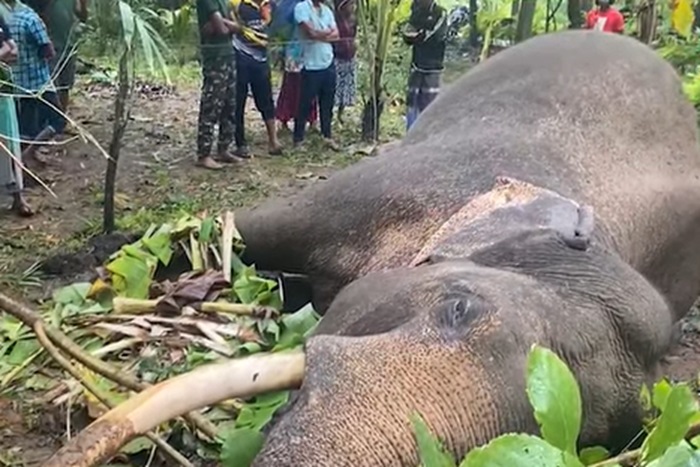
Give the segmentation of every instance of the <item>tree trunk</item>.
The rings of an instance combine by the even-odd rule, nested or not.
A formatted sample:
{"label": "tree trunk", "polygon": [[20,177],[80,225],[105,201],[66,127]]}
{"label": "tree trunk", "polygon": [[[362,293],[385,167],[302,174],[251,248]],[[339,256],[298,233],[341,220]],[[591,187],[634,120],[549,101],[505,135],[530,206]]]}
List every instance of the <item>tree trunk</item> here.
{"label": "tree trunk", "polygon": [[477,0],[469,0],[469,23],[470,27],[469,32],[469,43],[471,47],[476,49],[479,45],[479,34],[477,22],[478,6]]}
{"label": "tree trunk", "polygon": [[582,5],[581,0],[568,0],[567,11],[570,29],[580,29],[583,24]]}
{"label": "tree trunk", "polygon": [[522,42],[531,36],[536,5],[536,0],[522,0],[517,22],[515,38],[516,43]]}
{"label": "tree trunk", "polygon": [[512,0],[511,7],[511,18],[515,19],[518,17],[520,6],[520,0]]}
{"label": "tree trunk", "polygon": [[645,0],[639,7],[637,25],[637,36],[640,41],[646,44],[650,44],[654,39],[657,22],[657,16],[655,0]]}
{"label": "tree trunk", "polygon": [[118,90],[115,103],[115,109],[112,136],[108,150],[109,156],[105,178],[104,194],[103,227],[104,233],[112,233],[115,229],[115,211],[114,202],[116,179],[119,158],[122,140],[128,121],[127,102],[130,90],[129,61],[130,49],[125,48],[122,53],[119,63],[119,73]]}
{"label": "tree trunk", "polygon": [[370,91],[370,99],[366,101],[363,109],[362,122],[362,138],[366,141],[377,141],[379,138],[379,130],[382,112],[383,112],[384,102],[382,88],[382,80],[384,65],[380,60],[379,53],[375,57],[374,73],[372,77],[373,87]]}

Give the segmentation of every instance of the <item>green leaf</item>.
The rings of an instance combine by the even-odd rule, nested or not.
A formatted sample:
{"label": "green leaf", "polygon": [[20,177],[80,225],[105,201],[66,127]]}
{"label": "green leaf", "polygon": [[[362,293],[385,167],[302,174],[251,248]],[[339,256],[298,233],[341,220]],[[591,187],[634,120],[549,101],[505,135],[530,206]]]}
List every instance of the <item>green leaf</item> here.
{"label": "green leaf", "polygon": [[691,421],[698,411],[698,405],[689,387],[685,384],[673,385],[665,400],[662,412],[654,428],[644,442],[642,446],[642,462],[648,462],[661,457],[668,448],[680,442],[688,431]]}
{"label": "green leaf", "polygon": [[599,446],[583,448],[579,454],[579,458],[582,463],[587,466],[600,462],[608,458],[609,454],[608,450],[603,447]]}
{"label": "green leaf", "polygon": [[122,255],[106,265],[106,269],[117,277],[112,277],[114,289],[118,292],[122,292],[126,297],[133,298],[147,298],[150,285],[152,272],[145,262],[131,256]]}
{"label": "green leaf", "polygon": [[40,348],[38,341],[31,339],[21,340],[15,343],[10,354],[6,358],[6,362],[14,366],[20,365],[26,361],[33,354]]}
{"label": "green leaf", "polygon": [[167,266],[172,258],[173,252],[169,231],[158,231],[153,235],[142,239],[143,244],[150,252],[152,254],[157,257],[162,264]]}
{"label": "green leaf", "polygon": [[135,27],[134,13],[129,4],[120,0],[119,3],[119,8],[121,24],[123,35],[123,42],[126,49],[128,50],[132,49],[132,45]]}
{"label": "green leaf", "polygon": [[119,451],[126,454],[135,454],[144,450],[149,449],[153,446],[152,442],[146,437],[139,437],[134,439],[125,445]]}
{"label": "green leaf", "polygon": [[58,304],[63,305],[67,305],[71,304],[76,305],[81,305],[85,303],[87,295],[90,289],[91,285],[88,281],[84,283],[76,283],[56,290],[53,294],[53,301]]}
{"label": "green leaf", "polygon": [[646,467],[700,467],[700,453],[693,450],[684,440],[682,442],[669,448],[662,456],[646,465]]}
{"label": "green leaf", "polygon": [[534,415],[540,427],[543,438],[554,446],[576,456],[576,444],[580,428],[582,412],[581,398],[578,385],[573,375],[563,361],[552,351],[534,344],[528,357],[527,393],[531,404],[534,409]]}
{"label": "green leaf", "polygon": [[536,466],[549,467],[583,467],[580,461],[570,454],[561,450],[537,437],[523,434],[507,434],[493,440],[485,446],[476,448],[469,452],[459,467],[532,467]]}
{"label": "green leaf", "polygon": [[411,417],[411,421],[413,425],[414,433],[416,438],[421,465],[425,467],[454,467],[455,463],[451,456],[446,453],[441,443],[432,433],[422,418],[418,413],[414,413]]}
{"label": "green leaf", "polygon": [[286,329],[303,336],[307,334],[309,331],[313,330],[320,320],[320,316],[315,311],[311,304],[306,305],[294,313],[286,315],[281,319],[282,323]]}
{"label": "green leaf", "polygon": [[664,378],[654,384],[652,400],[654,405],[658,410],[663,411],[665,407],[668,396],[672,389],[672,386],[669,381],[665,378]]}
{"label": "green leaf", "polygon": [[290,395],[289,391],[280,391],[258,396],[257,395],[254,402],[244,404],[236,420],[236,428],[247,428],[259,431],[271,420],[275,412],[287,403]]}
{"label": "green leaf", "polygon": [[262,447],[264,440],[263,435],[257,431],[249,428],[237,428],[225,434],[224,440],[221,453],[221,462],[223,467],[249,467],[252,462]]}

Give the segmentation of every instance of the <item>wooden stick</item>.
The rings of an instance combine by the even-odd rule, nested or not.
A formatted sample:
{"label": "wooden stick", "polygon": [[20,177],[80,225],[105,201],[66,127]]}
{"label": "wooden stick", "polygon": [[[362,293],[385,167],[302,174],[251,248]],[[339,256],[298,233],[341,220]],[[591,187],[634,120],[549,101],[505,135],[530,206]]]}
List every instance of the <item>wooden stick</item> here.
{"label": "wooden stick", "polygon": [[[202,302],[196,307],[199,311],[207,313],[216,313],[249,316],[259,318],[271,318],[277,316],[278,312],[274,308],[257,305],[222,302]],[[155,299],[150,300],[119,297],[113,298],[113,309],[115,314],[131,314],[136,315],[154,313],[158,304],[159,300]]]}
{"label": "wooden stick", "polygon": [[[22,304],[0,293],[0,308],[13,315],[32,329],[37,322],[41,322],[46,334],[54,344],[73,358],[91,370],[135,392],[146,390],[150,385],[143,383],[120,369],[88,354],[68,337],[59,330],[43,323],[39,314]],[[212,440],[216,439],[219,430],[214,425],[197,412],[192,412],[183,417]]]}
{"label": "wooden stick", "polygon": [[[114,406],[98,387],[91,382],[84,379],[78,370],[64,357],[60,353],[47,336],[41,320],[37,320],[34,325],[33,328],[38,340],[41,344],[58,364],[62,367],[88,391],[94,395],[100,402],[109,408],[113,408]],[[185,457],[163,440],[156,435],[149,431],[144,435],[149,439],[175,461],[180,465],[186,467],[195,467]]]}

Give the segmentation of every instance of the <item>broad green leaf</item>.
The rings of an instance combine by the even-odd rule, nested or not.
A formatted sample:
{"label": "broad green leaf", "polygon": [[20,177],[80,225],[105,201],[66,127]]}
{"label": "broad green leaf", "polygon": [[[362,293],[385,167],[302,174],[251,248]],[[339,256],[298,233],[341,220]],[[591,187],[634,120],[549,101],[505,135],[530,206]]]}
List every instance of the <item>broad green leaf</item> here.
{"label": "broad green leaf", "polygon": [[420,460],[423,467],[454,467],[455,463],[451,456],[447,454],[439,440],[433,435],[428,427],[419,414],[416,413],[412,415],[411,420],[413,426],[414,434],[416,438]]}
{"label": "broad green leaf", "polygon": [[654,407],[661,411],[663,411],[665,407],[668,396],[672,389],[672,386],[669,381],[665,378],[664,378],[654,384],[653,390],[653,394],[652,399]]}
{"label": "broad green leaf", "polygon": [[538,437],[522,434],[509,434],[498,437],[483,447],[476,448],[469,452],[459,467],[532,467],[536,466],[549,467],[583,467],[582,463],[572,455],[555,447]]}
{"label": "broad green leaf", "polygon": [[132,298],[147,298],[150,285],[152,272],[145,262],[130,256],[122,255],[106,265],[106,269],[118,277],[112,277],[115,290],[122,293],[127,297]]}
{"label": "broad green leaf", "polygon": [[700,467],[700,453],[694,450],[684,441],[669,448],[664,454],[664,455],[646,465],[646,467]]}
{"label": "broad green leaf", "polygon": [[120,0],[119,3],[119,8],[122,32],[123,34],[123,44],[127,50],[132,49],[135,26],[134,13],[130,6],[127,2]]}
{"label": "broad green leaf", "polygon": [[595,446],[593,447],[589,447],[582,449],[579,455],[579,460],[586,466],[594,464],[604,460],[608,458],[609,454],[608,450],[603,447],[599,446]]}
{"label": "broad green leaf", "polygon": [[563,361],[552,351],[534,344],[528,356],[527,371],[527,393],[531,404],[534,410],[534,415],[540,427],[543,438],[554,446],[576,456],[576,444],[578,437],[581,423],[582,409],[581,399],[578,385],[573,375]]}
{"label": "broad green leaf", "polygon": [[200,229],[199,237],[201,242],[207,242],[207,243],[212,241],[212,236],[214,228],[214,221],[211,217],[207,217],[207,218],[203,220]]}
{"label": "broad green leaf", "polygon": [[643,411],[647,412],[652,409],[652,397],[649,388],[646,384],[643,384],[640,393],[640,403],[642,407]]}
{"label": "broad green leaf", "polygon": [[647,462],[657,459],[670,447],[680,442],[687,432],[691,421],[698,411],[698,405],[690,388],[685,384],[673,385],[666,398],[663,410],[654,428],[644,442],[642,446],[642,461]]}
{"label": "broad green leaf", "polygon": [[223,467],[249,467],[252,462],[262,447],[264,440],[263,434],[255,430],[247,428],[237,428],[225,434],[221,454],[221,462]]}
{"label": "broad green leaf", "polygon": [[26,339],[24,340],[17,341],[13,347],[11,352],[6,358],[6,362],[14,366],[20,365],[33,355],[40,348],[39,341]]}
{"label": "broad green leaf", "polygon": [[82,282],[80,283],[75,283],[57,290],[52,294],[54,302],[61,305],[67,305],[71,304],[76,305],[80,305],[84,304],[92,283],[86,282]]}
{"label": "broad green leaf", "polygon": [[120,449],[120,452],[128,454],[135,454],[144,450],[152,448],[153,446],[152,442],[146,437],[139,437],[134,439],[125,445]]}
{"label": "broad green leaf", "polygon": [[158,258],[162,264],[167,266],[172,258],[173,252],[169,233],[159,231],[153,235],[142,239],[143,244],[150,252],[152,254]]}
{"label": "broad green leaf", "polygon": [[305,335],[316,326],[320,319],[320,316],[315,311],[311,304],[306,305],[294,313],[286,315],[282,318],[282,322],[285,328],[300,335]]}
{"label": "broad green leaf", "polygon": [[247,428],[259,431],[271,420],[275,412],[287,403],[290,395],[289,391],[279,391],[273,393],[257,396],[254,402],[244,404],[236,420],[236,428]]}

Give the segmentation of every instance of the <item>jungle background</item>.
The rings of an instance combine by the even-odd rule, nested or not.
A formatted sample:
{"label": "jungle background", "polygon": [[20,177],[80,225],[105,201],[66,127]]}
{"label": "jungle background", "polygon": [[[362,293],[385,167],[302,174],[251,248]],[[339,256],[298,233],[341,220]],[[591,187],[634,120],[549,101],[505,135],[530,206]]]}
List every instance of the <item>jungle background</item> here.
{"label": "jungle background", "polygon": [[[193,169],[200,77],[194,0],[92,0],[89,21],[80,33],[78,79],[70,115],[79,135],[42,151],[46,165],[27,178],[29,198],[38,213],[32,219],[21,219],[0,211],[0,291],[30,305],[33,318],[23,321],[9,313],[0,313],[0,465],[38,465],[88,423],[144,384],[154,383],[211,361],[297,345],[319,319],[310,305],[283,314],[276,280],[259,275],[254,267],[223,260],[226,250],[240,248],[227,211],[251,205],[267,197],[288,195],[312,183],[320,183],[336,170],[373,154],[379,144],[389,144],[404,135],[404,99],[411,49],[402,43],[399,33],[408,18],[411,0],[359,0],[358,102],[342,124],[333,123],[343,149],[339,154],[325,151],[317,133],[310,131],[311,144],[301,151],[291,150],[291,135],[282,132],[285,157],[265,156],[263,125],[250,102],[246,128],[256,157],[246,164],[217,172]],[[260,444],[264,427],[289,394],[282,392],[248,401],[229,401],[203,412],[204,421],[173,422],[148,438],[139,438],[125,447],[111,465],[246,465]],[[480,61],[531,36],[582,26],[585,12],[594,6],[590,0],[439,0],[455,20],[449,40],[444,78],[445,88]],[[680,72],[688,98],[700,106],[700,6],[689,1],[626,0],[617,6],[626,18],[626,33],[652,46]],[[205,320],[182,313],[166,318],[139,302],[153,296],[155,287],[227,273],[232,287],[216,290],[249,314],[241,318],[219,310]],[[690,338],[675,358],[683,362],[678,375],[696,381],[700,345]],[[83,352],[134,378],[123,382],[68,349],[64,338],[76,342]],[[31,319],[40,320],[49,339],[37,340]],[[278,90],[282,68],[275,61],[272,85]],[[142,321],[123,321],[124,305]],[[69,357],[70,368],[55,359],[59,350]],[[693,319],[684,328],[693,337],[697,332]],[[250,314],[263,308],[274,313]]]}

